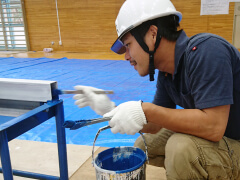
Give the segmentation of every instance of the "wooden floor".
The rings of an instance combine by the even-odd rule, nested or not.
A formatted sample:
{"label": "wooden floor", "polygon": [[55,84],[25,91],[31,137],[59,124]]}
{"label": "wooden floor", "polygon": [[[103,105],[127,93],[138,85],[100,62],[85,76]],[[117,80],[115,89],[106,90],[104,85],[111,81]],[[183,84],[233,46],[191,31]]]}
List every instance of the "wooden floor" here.
{"label": "wooden floor", "polygon": [[[92,166],[92,157],[88,157],[90,158],[71,176],[70,180],[77,180],[81,179],[86,180],[92,180],[96,179],[95,169]],[[166,180],[165,170],[163,168],[152,166],[147,164],[146,167],[146,180]],[[97,154],[102,151],[108,148],[100,147],[95,153]]]}
{"label": "wooden floor", "polygon": [[[112,52],[113,53],[95,53],[93,54],[89,53],[73,52],[63,51],[59,51],[48,53],[41,51],[0,51],[0,57],[10,57],[29,58],[38,58],[42,57],[53,58],[61,58],[65,57],[69,59],[90,59],[109,60],[125,60],[124,55],[119,55]],[[240,52],[240,49],[238,49],[239,50]]]}
{"label": "wooden floor", "polygon": [[88,53],[70,52],[64,51],[59,51],[48,53],[46,53],[42,51],[30,51],[26,52],[20,51],[0,51],[0,57],[10,57],[29,58],[38,58],[42,57],[53,58],[59,58],[66,57],[69,59],[90,59],[109,60],[124,60],[124,55],[120,55],[113,53],[96,53],[92,54]]}
{"label": "wooden floor", "polygon": [[[9,142],[9,146],[11,159],[11,164],[13,169],[17,170],[38,173],[55,176],[59,176],[58,162],[57,151],[57,143],[37,142],[38,141],[19,140],[15,139]],[[95,169],[92,165],[92,146],[88,146],[68,144],[67,149],[68,168],[69,180],[96,180],[96,176]],[[146,171],[146,180],[166,180],[165,170],[159,167],[155,167],[147,164]],[[96,145],[94,154],[96,155],[102,151],[108,149],[105,147],[97,147]],[[14,176],[14,180],[28,180],[29,178]],[[3,176],[4,175],[0,174],[0,180],[4,180]],[[1,167],[1,161],[0,164]]]}

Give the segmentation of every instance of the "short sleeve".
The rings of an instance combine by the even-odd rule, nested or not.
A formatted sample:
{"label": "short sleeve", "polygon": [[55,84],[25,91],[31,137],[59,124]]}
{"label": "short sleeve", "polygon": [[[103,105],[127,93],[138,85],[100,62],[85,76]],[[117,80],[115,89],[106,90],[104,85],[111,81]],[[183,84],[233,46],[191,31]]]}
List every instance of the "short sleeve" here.
{"label": "short sleeve", "polygon": [[223,42],[219,38],[212,37],[207,40],[196,46],[194,51],[192,50],[189,54],[187,61],[187,73],[189,80],[189,84],[191,89],[191,93],[195,103],[195,108],[201,109],[218,106],[225,105],[233,103],[233,78],[231,60],[230,52]]}

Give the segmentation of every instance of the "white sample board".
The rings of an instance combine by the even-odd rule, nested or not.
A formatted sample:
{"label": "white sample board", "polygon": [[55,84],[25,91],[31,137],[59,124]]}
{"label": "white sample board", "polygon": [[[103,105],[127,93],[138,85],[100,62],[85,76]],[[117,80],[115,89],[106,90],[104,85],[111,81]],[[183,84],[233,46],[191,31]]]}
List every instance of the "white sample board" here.
{"label": "white sample board", "polygon": [[57,82],[55,81],[34,80],[21,79],[1,78],[0,79],[0,99],[12,100],[27,101],[41,102],[45,102],[49,100],[52,100],[52,90],[57,88]]}

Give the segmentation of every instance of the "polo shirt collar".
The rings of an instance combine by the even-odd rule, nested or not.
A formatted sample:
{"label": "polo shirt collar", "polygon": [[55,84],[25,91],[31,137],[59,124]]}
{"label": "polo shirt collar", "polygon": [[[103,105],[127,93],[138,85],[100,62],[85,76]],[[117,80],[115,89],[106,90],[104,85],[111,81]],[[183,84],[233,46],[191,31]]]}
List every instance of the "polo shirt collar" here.
{"label": "polo shirt collar", "polygon": [[181,59],[184,53],[188,43],[189,39],[184,31],[182,31],[179,37],[176,42],[175,49],[175,68],[173,78],[174,80],[174,78],[177,73],[180,62]]}

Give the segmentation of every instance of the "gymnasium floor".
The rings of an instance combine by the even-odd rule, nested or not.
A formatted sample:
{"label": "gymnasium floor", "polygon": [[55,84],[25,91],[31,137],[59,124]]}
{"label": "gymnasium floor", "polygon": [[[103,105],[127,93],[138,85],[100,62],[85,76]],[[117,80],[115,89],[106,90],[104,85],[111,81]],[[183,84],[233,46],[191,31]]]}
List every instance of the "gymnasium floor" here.
{"label": "gymnasium floor", "polygon": [[[121,61],[125,57],[115,55],[95,54],[72,53],[66,52],[47,53],[39,52],[0,52],[0,78],[7,78],[31,79],[50,80],[58,81],[58,89],[73,89],[73,86],[80,84],[92,86],[104,89],[114,90],[115,94],[109,97],[117,104],[131,100],[142,100],[147,102],[151,102],[155,91],[155,82],[149,82],[148,77],[140,77],[135,70],[131,67],[127,61]],[[54,119],[22,135],[9,143],[13,168],[18,169],[26,168],[25,170],[58,175],[56,151],[55,153],[56,143]],[[69,175],[70,179],[95,179],[95,174],[94,169],[91,164],[91,153],[93,140],[98,129],[106,125],[107,123],[98,124],[82,128],[78,130],[71,131],[67,129],[66,132],[68,148],[68,155]],[[138,135],[132,136],[118,134],[114,135],[108,129],[99,136],[96,145],[96,153],[109,147],[121,146],[132,146]],[[64,101],[64,111],[66,120],[90,119],[100,117],[89,108],[84,108],[80,109],[75,105],[71,95],[62,95],[61,97]],[[161,168],[156,168],[152,166],[147,166],[147,179],[165,179],[164,170]],[[33,162],[29,151],[34,152],[32,156],[36,160]],[[16,177],[15,179],[24,179]]]}

